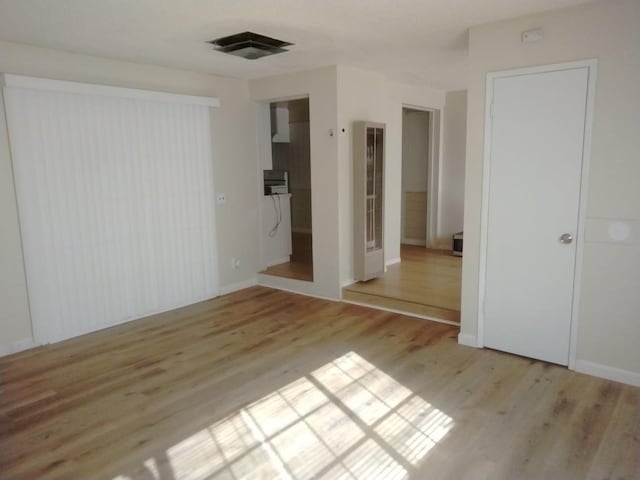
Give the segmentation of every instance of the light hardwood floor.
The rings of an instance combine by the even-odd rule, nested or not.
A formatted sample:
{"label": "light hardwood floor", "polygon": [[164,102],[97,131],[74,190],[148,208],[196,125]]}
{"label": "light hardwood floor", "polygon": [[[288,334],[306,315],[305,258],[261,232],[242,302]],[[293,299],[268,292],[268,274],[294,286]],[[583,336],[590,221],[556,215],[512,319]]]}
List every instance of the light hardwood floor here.
{"label": "light hardwood floor", "polygon": [[640,389],[579,374],[552,365],[497,352],[460,346],[455,342],[458,328],[343,303],[336,303],[255,286],[230,295],[60,343],[0,359],[0,477],[4,479],[227,479],[262,478],[375,480],[380,479],[544,479],[563,480],[638,479],[640,474]]}
{"label": "light hardwood floor", "polygon": [[452,255],[450,251],[428,249],[416,246],[401,245],[401,262],[388,267],[383,277],[373,279],[366,282],[358,282],[343,288],[343,299],[351,301],[398,310],[405,312],[456,322],[460,321],[460,301],[462,259]]}
{"label": "light hardwood floor", "polygon": [[289,262],[287,262],[269,267],[262,272],[264,274],[306,281],[313,281],[312,234],[294,233],[292,235],[292,254]]}

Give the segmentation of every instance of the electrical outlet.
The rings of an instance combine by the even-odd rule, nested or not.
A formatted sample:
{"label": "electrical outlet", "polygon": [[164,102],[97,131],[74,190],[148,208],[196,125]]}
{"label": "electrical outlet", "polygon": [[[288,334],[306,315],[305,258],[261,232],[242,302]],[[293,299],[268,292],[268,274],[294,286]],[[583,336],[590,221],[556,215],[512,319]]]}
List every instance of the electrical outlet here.
{"label": "electrical outlet", "polygon": [[218,205],[222,205],[227,203],[227,199],[226,194],[222,193],[218,194],[217,195],[217,203]]}
{"label": "electrical outlet", "polygon": [[239,269],[240,267],[240,259],[238,258],[232,258],[231,261],[231,265],[233,269]]}

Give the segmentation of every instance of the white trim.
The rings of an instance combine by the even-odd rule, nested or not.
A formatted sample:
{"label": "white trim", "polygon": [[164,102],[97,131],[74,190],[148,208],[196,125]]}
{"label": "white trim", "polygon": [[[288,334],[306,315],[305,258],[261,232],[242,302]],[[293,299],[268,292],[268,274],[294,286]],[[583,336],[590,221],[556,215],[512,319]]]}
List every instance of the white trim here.
{"label": "white trim", "polygon": [[257,277],[253,277],[249,279],[241,282],[234,283],[229,285],[222,286],[219,291],[220,296],[229,294],[238,291],[258,285]]}
{"label": "white trim", "polygon": [[401,258],[399,257],[394,257],[396,258],[392,258],[386,261],[385,262],[385,267],[387,267],[396,264],[401,263]]}
{"label": "white trim", "polygon": [[434,109],[431,113],[430,117],[429,134],[430,149],[427,167],[428,168],[427,205],[426,220],[427,228],[425,233],[426,237],[426,246],[431,247],[436,246],[439,226],[441,204],[440,200],[441,180],[440,168],[441,160],[441,155],[440,155],[443,130],[442,126],[443,116],[440,109]]}
{"label": "white trim", "polygon": [[476,348],[480,347],[482,346],[478,344],[478,339],[476,335],[473,335],[460,332],[458,336],[458,344]]}
{"label": "white trim", "polygon": [[40,346],[41,344],[37,342],[32,338],[25,338],[11,343],[5,344],[0,344],[0,357],[6,356],[12,354]]}
{"label": "white trim", "polygon": [[162,102],[217,107],[221,106],[218,98],[197,96],[130,88],[50,79],[10,74],[4,74],[5,87],[21,88],[79,94],[127,98]]}
{"label": "white trim", "polygon": [[484,140],[484,147],[482,179],[481,215],[478,284],[477,327],[477,339],[476,344],[480,347],[484,347],[484,312],[486,269],[486,256],[488,233],[488,210],[489,188],[490,168],[491,146],[491,109],[493,93],[493,78],[489,72],[486,79],[485,92]]}
{"label": "white trim", "polygon": [[388,312],[416,318],[422,320],[426,320],[449,325],[460,327],[460,323],[450,321],[441,319],[434,317],[429,316],[387,307],[380,306],[356,301],[348,300],[343,299],[342,302],[369,308]]}
{"label": "white trim", "polygon": [[408,238],[402,238],[401,243],[402,244],[425,247],[426,249],[426,240],[424,239]]}
{"label": "white trim", "polygon": [[640,386],[640,373],[599,364],[583,360],[576,360],[574,362],[574,369],[576,372],[590,375],[635,386]]}
{"label": "white trim", "polygon": [[568,366],[571,370],[576,368],[579,314],[580,295],[582,286],[582,276],[584,249],[586,238],[587,208],[588,190],[591,161],[591,150],[594,114],[597,71],[597,59],[584,62],[588,67],[588,84],[585,118],[585,125],[583,145],[583,156],[579,206],[574,279],[574,285],[570,331],[569,360]]}
{"label": "white trim", "polygon": [[480,245],[478,291],[478,321],[477,346],[484,347],[484,309],[486,273],[486,260],[488,229],[488,205],[490,182],[491,132],[492,125],[491,110],[494,80],[499,78],[581,68],[588,68],[588,79],[583,146],[582,171],[578,217],[578,232],[576,240],[576,260],[574,274],[574,284],[569,351],[569,368],[575,370],[578,322],[578,310],[581,285],[581,276],[583,257],[586,215],[588,178],[590,169],[592,130],[595,97],[595,85],[597,73],[597,59],[592,59],[578,61],[522,68],[492,72],[487,73],[486,84],[483,173],[482,192]]}

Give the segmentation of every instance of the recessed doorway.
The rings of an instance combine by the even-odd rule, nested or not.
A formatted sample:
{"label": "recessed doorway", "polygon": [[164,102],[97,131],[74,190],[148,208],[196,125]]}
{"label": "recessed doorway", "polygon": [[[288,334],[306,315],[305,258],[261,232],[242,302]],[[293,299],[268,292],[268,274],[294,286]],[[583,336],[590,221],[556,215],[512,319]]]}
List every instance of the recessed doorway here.
{"label": "recessed doorway", "polygon": [[432,139],[430,134],[430,126],[433,122],[433,112],[428,111],[403,108],[402,138],[401,229],[401,243],[407,245],[414,245],[426,247],[428,242],[427,237],[428,225],[427,221],[428,213],[429,171]]}
{"label": "recessed doorway", "polygon": [[264,261],[266,268],[260,273],[306,281],[313,281],[311,183],[309,98],[294,99],[269,103],[271,169],[263,170],[264,191],[262,218],[264,228]]}
{"label": "recessed doorway", "polygon": [[[439,209],[440,197],[450,196],[449,185],[460,183],[459,174],[452,167],[456,162],[455,149],[449,149],[441,158],[440,149],[441,110],[404,106],[402,110],[402,176],[396,187],[401,191],[400,210],[395,213],[401,217],[400,248],[400,260],[387,265],[384,275],[366,282],[358,282],[343,288],[343,300],[410,314],[416,316],[456,324],[460,322],[462,258],[453,253],[453,235],[463,228],[453,217],[448,223],[455,223],[458,230],[446,231],[441,226],[444,215],[448,215],[451,209],[449,203],[443,203]],[[466,95],[465,102],[450,102],[457,107],[446,120],[449,131],[443,132],[444,142],[464,144],[466,133]],[[441,187],[445,188],[441,195]]]}

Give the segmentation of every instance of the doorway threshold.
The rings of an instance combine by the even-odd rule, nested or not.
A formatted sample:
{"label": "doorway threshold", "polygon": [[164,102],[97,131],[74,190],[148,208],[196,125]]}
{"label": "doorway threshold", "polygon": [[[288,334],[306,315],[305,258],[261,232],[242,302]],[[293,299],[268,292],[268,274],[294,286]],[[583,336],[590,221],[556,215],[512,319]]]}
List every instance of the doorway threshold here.
{"label": "doorway threshold", "polygon": [[343,288],[343,301],[350,303],[371,307],[434,321],[454,325],[460,325],[460,311],[452,310],[435,306],[422,304],[405,300],[356,291],[348,287]]}
{"label": "doorway threshold", "polygon": [[312,282],[313,280],[313,267],[311,263],[307,262],[300,262],[291,261],[271,266],[260,272],[261,274]]}

